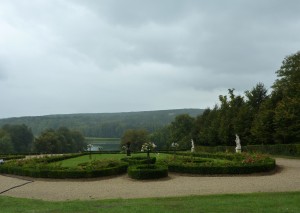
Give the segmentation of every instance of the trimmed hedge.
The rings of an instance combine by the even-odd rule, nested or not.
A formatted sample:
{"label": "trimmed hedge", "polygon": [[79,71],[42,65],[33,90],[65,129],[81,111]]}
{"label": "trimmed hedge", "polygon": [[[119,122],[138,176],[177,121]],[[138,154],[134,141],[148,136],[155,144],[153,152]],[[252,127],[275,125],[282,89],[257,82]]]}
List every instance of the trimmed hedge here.
{"label": "trimmed hedge", "polygon": [[128,165],[128,164],[124,163],[120,163],[120,165],[114,167],[106,168],[95,170],[81,170],[74,168],[61,169],[41,168],[26,168],[10,166],[5,166],[7,165],[0,166],[0,173],[11,174],[22,176],[27,176],[37,178],[52,178],[56,179],[75,178],[91,178],[109,176],[122,174],[126,173]]}
{"label": "trimmed hedge", "polygon": [[0,159],[3,159],[4,161],[16,159],[21,159],[25,158],[25,155],[0,155]]}
{"label": "trimmed hedge", "polygon": [[156,157],[150,157],[150,159],[149,159],[145,156],[146,157],[138,156],[136,157],[130,157],[122,158],[121,160],[125,162],[129,163],[129,165],[133,165],[146,164],[155,164],[156,160]]}
{"label": "trimmed hedge", "polygon": [[135,165],[129,166],[127,171],[130,178],[141,180],[150,179],[156,179],[163,178],[168,176],[168,167],[164,165],[155,165],[151,164],[153,165]]}
{"label": "trimmed hedge", "polygon": [[[276,163],[274,159],[264,156],[260,155],[240,154],[222,154],[207,154],[195,153],[195,155],[203,157],[203,155],[206,157],[210,156],[210,157],[214,156],[211,160],[207,159],[207,161],[194,159],[189,160],[185,158],[177,158],[169,162],[168,165],[169,171],[181,173],[202,174],[206,175],[211,174],[246,174],[272,171],[276,167]],[[220,160],[227,160],[224,162],[218,161],[218,155]]]}
{"label": "trimmed hedge", "polygon": [[128,163],[117,161],[110,163],[106,166],[102,168],[96,165],[97,162],[94,161],[95,165],[90,165],[84,168],[81,166],[74,168],[61,167],[60,165],[49,165],[49,163],[59,161],[73,157],[77,157],[79,155],[70,155],[66,156],[59,156],[51,157],[37,158],[25,160],[13,161],[0,165],[0,173],[11,174],[22,176],[28,176],[38,178],[55,178],[59,179],[70,178],[90,178],[108,176],[122,174],[127,172]]}
{"label": "trimmed hedge", "polygon": [[[296,156],[300,156],[300,144],[276,144],[274,145],[252,145],[242,146],[242,152],[256,152],[274,155]],[[212,153],[219,152],[231,152],[231,153],[235,152],[235,146],[213,146],[215,147],[207,146],[196,146],[196,148],[195,148],[197,152],[208,152]]]}
{"label": "trimmed hedge", "polygon": [[244,165],[240,164],[234,165],[210,165],[192,164],[188,165],[179,163],[170,163],[168,166],[169,171],[174,172],[182,173],[201,174],[206,174],[204,175],[213,174],[246,174],[264,172],[272,171],[275,167],[275,161],[273,162],[269,161],[271,162],[264,163],[250,164]]}

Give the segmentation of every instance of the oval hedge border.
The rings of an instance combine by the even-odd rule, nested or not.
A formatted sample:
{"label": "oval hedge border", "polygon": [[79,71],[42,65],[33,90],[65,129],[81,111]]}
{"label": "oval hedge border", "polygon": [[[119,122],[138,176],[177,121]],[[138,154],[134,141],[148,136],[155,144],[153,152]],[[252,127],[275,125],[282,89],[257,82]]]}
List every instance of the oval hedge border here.
{"label": "oval hedge border", "polygon": [[78,157],[84,154],[72,154],[70,155],[56,156],[31,159],[27,159],[35,164],[28,164],[28,165],[21,163],[27,160],[20,160],[22,161],[15,160],[0,165],[0,173],[17,175],[22,176],[27,176],[37,178],[52,178],[56,179],[77,178],[90,178],[110,176],[123,174],[127,172],[128,163],[120,161],[118,164],[113,166],[99,169],[81,169],[77,168],[53,167],[46,165],[49,163],[55,162],[71,158]]}
{"label": "oval hedge border", "polygon": [[225,159],[231,161],[228,163],[223,163],[225,164],[219,163],[210,162],[204,163],[198,162],[195,159],[193,163],[185,163],[187,159],[177,159],[168,163],[168,168],[170,172],[182,173],[197,174],[209,175],[222,174],[249,174],[254,173],[269,172],[275,169],[276,165],[275,159],[267,157],[258,161],[249,162],[245,162],[245,156],[238,154],[212,154],[211,156],[206,154],[203,155],[199,154],[194,154],[190,157],[204,157],[208,158],[210,157],[214,159]]}
{"label": "oval hedge border", "polygon": [[130,177],[134,179],[140,180],[153,179],[157,179],[161,178],[168,177],[168,167],[164,165],[157,165],[151,164],[149,165],[135,165],[129,166],[127,171],[129,176]]}
{"label": "oval hedge border", "polygon": [[122,163],[122,161],[119,165],[112,167],[94,170],[82,170],[74,168],[59,169],[51,168],[44,167],[36,168],[13,166],[1,165],[0,168],[0,173],[10,174],[22,176],[27,176],[37,178],[52,178],[56,179],[77,178],[89,178],[102,177],[122,174],[126,173],[128,165],[127,163]]}

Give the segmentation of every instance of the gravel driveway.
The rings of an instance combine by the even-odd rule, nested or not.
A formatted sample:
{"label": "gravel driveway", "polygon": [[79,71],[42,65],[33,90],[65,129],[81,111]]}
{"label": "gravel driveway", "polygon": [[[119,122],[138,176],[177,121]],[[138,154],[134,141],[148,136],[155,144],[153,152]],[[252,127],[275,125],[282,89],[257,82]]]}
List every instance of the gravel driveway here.
{"label": "gravel driveway", "polygon": [[289,159],[277,158],[276,162],[279,167],[278,172],[271,174],[265,174],[234,176],[198,176],[182,175],[170,173],[168,178],[159,180],[143,181],[132,180],[126,175],[118,176],[114,177],[84,180],[65,180],[35,179],[6,176],[0,175],[0,194],[6,196],[38,199],[55,201],[72,200],[81,199],[79,200],[100,199],[125,198],[165,197],[172,196],[199,195],[216,194],[248,193],[257,192],[273,192],[296,191],[300,191],[300,160],[294,159]]}

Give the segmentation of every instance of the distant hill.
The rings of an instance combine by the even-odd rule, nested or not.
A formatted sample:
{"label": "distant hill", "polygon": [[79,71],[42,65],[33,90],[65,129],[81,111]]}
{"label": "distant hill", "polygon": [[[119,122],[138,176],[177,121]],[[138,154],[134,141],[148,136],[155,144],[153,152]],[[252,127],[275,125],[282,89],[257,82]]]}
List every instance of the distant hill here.
{"label": "distant hill", "polygon": [[51,128],[56,129],[63,126],[71,129],[80,131],[87,137],[94,137],[117,138],[121,137],[123,133],[126,129],[131,129],[142,128],[147,129],[150,133],[162,127],[171,123],[177,115],[184,114],[188,114],[193,117],[202,114],[204,110],[202,109],[175,109],[173,110],[145,111],[137,112],[106,113],[71,114],[52,115],[23,117],[0,119],[0,127],[6,124],[24,124],[31,128],[34,135],[39,135],[43,130]]}

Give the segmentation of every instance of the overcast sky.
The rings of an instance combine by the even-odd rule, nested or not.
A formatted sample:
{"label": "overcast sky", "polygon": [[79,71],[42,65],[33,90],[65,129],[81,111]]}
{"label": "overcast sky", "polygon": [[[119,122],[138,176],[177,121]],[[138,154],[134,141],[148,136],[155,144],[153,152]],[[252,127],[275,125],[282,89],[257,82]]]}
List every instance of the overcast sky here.
{"label": "overcast sky", "polygon": [[185,108],[203,108],[212,107],[218,102],[218,95],[227,95],[227,88],[235,88],[238,95],[262,82],[268,89],[277,77],[275,73],[279,68],[284,57],[300,50],[300,0],[140,0],[0,0],[0,118],[53,114],[138,111]]}

